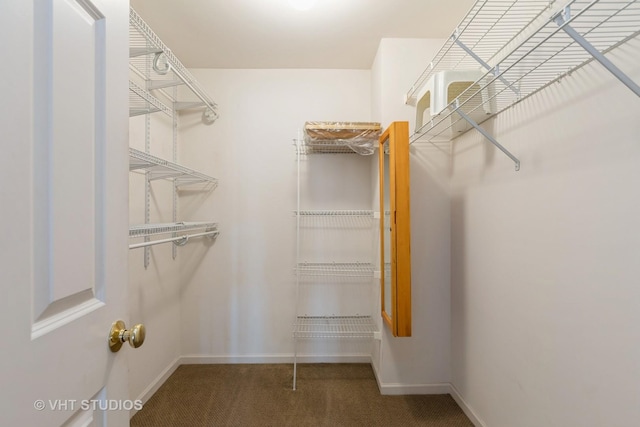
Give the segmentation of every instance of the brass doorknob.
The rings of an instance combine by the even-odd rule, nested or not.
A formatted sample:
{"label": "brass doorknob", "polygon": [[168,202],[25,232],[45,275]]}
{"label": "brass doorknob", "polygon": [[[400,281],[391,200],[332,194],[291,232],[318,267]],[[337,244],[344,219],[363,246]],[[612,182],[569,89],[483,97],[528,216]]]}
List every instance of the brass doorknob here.
{"label": "brass doorknob", "polygon": [[108,339],[109,347],[112,352],[116,352],[120,350],[124,342],[128,342],[132,347],[137,348],[141,346],[144,342],[146,332],[143,324],[138,324],[130,329],[126,329],[124,321],[118,320],[112,324]]}

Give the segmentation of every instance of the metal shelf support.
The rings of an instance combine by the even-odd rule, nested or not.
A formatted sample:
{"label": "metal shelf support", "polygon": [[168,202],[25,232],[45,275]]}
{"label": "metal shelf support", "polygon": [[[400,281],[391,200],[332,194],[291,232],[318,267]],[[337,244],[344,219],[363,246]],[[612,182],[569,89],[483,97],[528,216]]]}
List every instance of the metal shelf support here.
{"label": "metal shelf support", "polygon": [[571,8],[568,4],[564,9],[553,18],[554,22],[569,36],[595,59],[638,96],[640,96],[640,86],[637,84],[600,52],[588,41],[573,28],[569,24],[571,17]]}
{"label": "metal shelf support", "polygon": [[[144,216],[145,224],[150,224],[151,197],[151,175],[149,172],[145,172],[145,193]],[[149,153],[151,142],[151,118],[148,113],[145,117],[145,153]],[[150,257],[151,253],[149,247],[145,247],[143,256],[144,258],[144,268],[147,269],[150,263]],[[145,243],[149,243],[150,239],[148,235],[144,237]],[[149,65],[149,61],[147,57],[147,65],[146,70],[148,76]],[[130,147],[130,154],[132,149]]]}
{"label": "metal shelf support", "polygon": [[162,50],[157,48],[151,48],[145,47],[147,48],[130,48],[130,50],[129,57],[132,58],[145,55],[160,53],[162,53]]}
{"label": "metal shelf support", "polygon": [[496,67],[492,67],[488,64],[481,58],[471,49],[462,42],[459,38],[459,32],[457,28],[451,36],[451,40],[483,67],[488,71],[490,71],[511,90],[515,93],[518,98],[520,98],[520,92],[517,88],[513,87],[513,84],[509,82],[503,77],[500,74],[498,64]]}
{"label": "metal shelf support", "polygon": [[205,104],[202,102],[175,102],[174,105],[174,109],[177,111],[188,109],[205,107]]}
{"label": "metal shelf support", "polygon": [[473,119],[463,112],[459,105],[457,98],[455,104],[455,111],[466,121],[479,132],[494,145],[499,149],[515,163],[515,171],[520,171],[520,161],[485,130],[477,123]]}
{"label": "metal shelf support", "polygon": [[172,87],[179,86],[185,84],[180,80],[150,80],[148,84],[149,90],[152,90]]}
{"label": "metal shelf support", "polygon": [[[178,158],[177,150],[178,142],[178,115],[174,114],[172,122],[172,161],[177,164]],[[177,223],[178,217],[178,181],[174,180],[172,191],[172,220]],[[188,237],[183,240],[173,245],[172,250],[172,259],[177,259],[177,246],[186,244]],[[173,99],[177,99],[177,94],[178,88],[174,85],[172,89],[173,93]],[[176,237],[175,233],[173,237]]]}

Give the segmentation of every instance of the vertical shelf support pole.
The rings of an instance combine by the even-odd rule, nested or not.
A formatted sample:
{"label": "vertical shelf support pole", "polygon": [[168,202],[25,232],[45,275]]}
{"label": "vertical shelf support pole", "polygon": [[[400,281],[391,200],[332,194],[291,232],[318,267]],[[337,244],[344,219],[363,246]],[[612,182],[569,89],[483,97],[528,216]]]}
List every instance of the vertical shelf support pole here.
{"label": "vertical shelf support pole", "polygon": [[501,81],[520,98],[520,91],[516,88],[503,77],[499,75],[499,69],[497,65],[494,69],[467,46],[461,41],[459,39],[458,29],[457,28],[451,36],[451,40],[462,49],[477,62],[488,71],[490,71],[493,69],[493,74]]}
{"label": "vertical shelf support pole", "polygon": [[503,146],[485,130],[476,122],[472,118],[465,114],[459,106],[457,98],[455,103],[456,111],[459,115],[479,132],[494,145],[499,149],[515,163],[515,170],[518,171],[520,170],[520,161]]}
{"label": "vertical shelf support pole", "polygon": [[[177,156],[178,122],[178,113],[175,107],[175,102],[173,106],[172,123],[172,148],[173,152],[172,154],[173,158],[172,159],[174,163],[177,163]],[[172,200],[173,200],[172,213],[173,222],[176,223],[178,215],[177,185],[176,180],[173,181]],[[172,249],[172,259],[176,260],[177,254],[177,246],[173,244]],[[177,99],[177,86],[173,86],[173,100]]]}
{"label": "vertical shelf support pole", "polygon": [[[300,262],[300,209],[301,205],[300,200],[301,191],[300,186],[300,167],[301,145],[301,135],[299,130],[298,133],[298,137],[295,141],[297,169],[297,196],[296,219],[296,281],[295,285],[296,287],[295,316],[296,316],[295,323],[298,323],[299,296],[300,274],[300,270],[299,266]],[[298,336],[297,326],[294,326],[293,339],[294,337],[294,357],[293,380],[292,390],[296,391],[297,369],[297,362]]]}
{"label": "vertical shelf support pole", "polygon": [[562,12],[555,16],[554,20],[557,25],[596,60],[600,63],[617,78],[638,96],[640,96],[640,86],[637,84],[600,52],[573,28],[569,25],[570,17],[570,7],[566,6]]}
{"label": "vertical shelf support pole", "polygon": [[297,370],[297,333],[298,332],[294,331],[294,356],[293,377],[293,386],[292,388],[295,392],[296,388]]}
{"label": "vertical shelf support pole", "polygon": [[[151,199],[150,195],[151,187],[150,180],[151,182],[151,173],[147,171],[145,174],[145,183],[144,218],[145,224],[150,224],[150,211]],[[149,154],[150,148],[150,114],[145,114],[145,152]],[[148,267],[150,262],[150,246],[144,246],[144,265],[145,271]],[[149,243],[150,237],[145,235],[144,241]]]}
{"label": "vertical shelf support pole", "polygon": [[[151,187],[150,182],[151,176],[148,170],[145,174],[145,194],[144,217],[145,224],[150,224],[150,212],[151,204],[150,195]],[[150,112],[145,115],[145,152],[150,154],[150,142],[151,138],[150,131]],[[148,91],[150,82],[150,75],[151,61],[149,56],[147,55],[145,63],[145,86]],[[145,271],[148,267],[150,262],[150,246],[144,246],[144,265]],[[150,239],[150,236],[145,236],[144,241],[149,243]],[[149,42],[146,43],[149,47]]]}

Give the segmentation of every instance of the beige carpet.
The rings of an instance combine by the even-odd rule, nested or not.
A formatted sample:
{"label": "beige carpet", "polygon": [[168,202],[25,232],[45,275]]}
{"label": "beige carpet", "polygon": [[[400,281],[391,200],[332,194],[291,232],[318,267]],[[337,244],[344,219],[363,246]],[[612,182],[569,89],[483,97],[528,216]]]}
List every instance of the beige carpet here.
{"label": "beige carpet", "polygon": [[379,392],[371,366],[367,364],[298,364],[297,391],[292,390],[292,365],[270,364],[253,365],[247,364],[228,365],[181,365],[131,420],[132,427],[229,426],[427,426],[460,427],[473,425],[449,395],[382,396]]}

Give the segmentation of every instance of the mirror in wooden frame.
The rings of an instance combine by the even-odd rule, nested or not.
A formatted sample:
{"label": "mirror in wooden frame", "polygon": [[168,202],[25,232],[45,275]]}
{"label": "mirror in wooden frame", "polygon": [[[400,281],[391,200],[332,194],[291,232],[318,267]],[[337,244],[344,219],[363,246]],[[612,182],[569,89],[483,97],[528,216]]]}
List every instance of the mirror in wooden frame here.
{"label": "mirror in wooden frame", "polygon": [[381,295],[382,317],[395,337],[411,337],[411,262],[410,239],[410,179],[409,156],[409,129],[408,122],[393,122],[382,134],[379,141],[380,203],[380,217]]}

